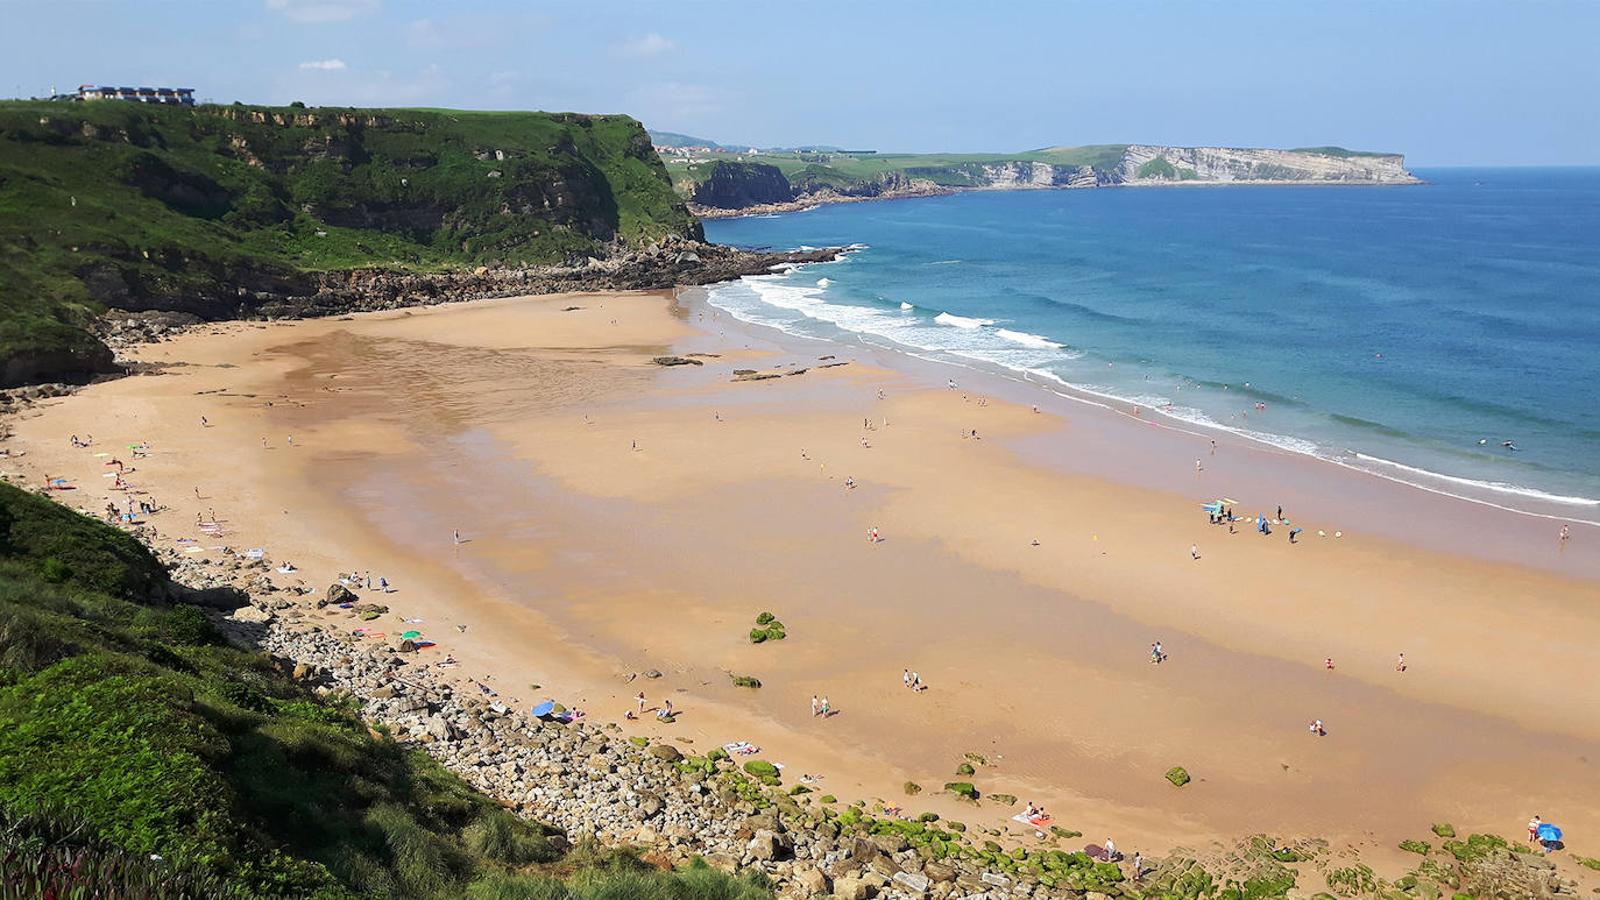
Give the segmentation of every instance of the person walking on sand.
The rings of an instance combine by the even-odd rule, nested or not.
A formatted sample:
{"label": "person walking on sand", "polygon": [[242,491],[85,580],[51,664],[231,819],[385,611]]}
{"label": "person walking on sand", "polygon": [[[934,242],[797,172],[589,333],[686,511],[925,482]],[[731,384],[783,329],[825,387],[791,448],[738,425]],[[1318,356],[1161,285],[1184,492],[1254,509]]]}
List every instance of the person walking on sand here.
{"label": "person walking on sand", "polygon": [[879,530],[876,526],[869,529],[868,538],[869,543],[877,544],[880,541]]}
{"label": "person walking on sand", "polygon": [[1103,844],[1104,851],[1107,859],[1111,861],[1115,861],[1120,857],[1112,839],[1108,837]]}
{"label": "person walking on sand", "polygon": [[1405,659],[1405,654],[1402,652],[1398,654],[1396,663],[1395,670],[1402,673],[1406,671],[1407,667]]}
{"label": "person walking on sand", "polygon": [[1533,844],[1538,843],[1538,837],[1537,833],[1540,825],[1543,824],[1540,816],[1536,814],[1531,818],[1527,824],[1528,834],[1528,843]]}
{"label": "person walking on sand", "polygon": [[1203,465],[1200,459],[1197,458],[1195,461],[1195,470],[1197,475],[1203,471]]}
{"label": "person walking on sand", "polygon": [[1326,657],[1324,662],[1325,666],[1325,670],[1329,671],[1333,671],[1335,668],[1334,660],[1330,657]]}
{"label": "person walking on sand", "polygon": [[813,717],[817,717],[819,715],[820,707],[817,695],[813,695],[811,699],[811,713]]}
{"label": "person walking on sand", "polygon": [[1196,544],[1192,544],[1190,550],[1191,555],[1192,559],[1197,561],[1201,558]]}
{"label": "person walking on sand", "polygon": [[1570,539],[1570,526],[1564,523],[1559,530],[1559,543],[1564,546]]}
{"label": "person walking on sand", "polygon": [[640,691],[635,698],[637,703],[639,715],[643,715],[646,709],[646,695],[644,691]]}
{"label": "person walking on sand", "polygon": [[912,685],[911,674],[908,668],[903,670],[902,678],[904,686],[909,689]]}
{"label": "person walking on sand", "polygon": [[821,717],[826,718],[830,716],[831,712],[830,704],[828,698],[824,695],[821,700],[820,709],[820,713]]}
{"label": "person walking on sand", "polygon": [[460,545],[462,541],[459,530],[453,530],[453,543],[456,545]]}

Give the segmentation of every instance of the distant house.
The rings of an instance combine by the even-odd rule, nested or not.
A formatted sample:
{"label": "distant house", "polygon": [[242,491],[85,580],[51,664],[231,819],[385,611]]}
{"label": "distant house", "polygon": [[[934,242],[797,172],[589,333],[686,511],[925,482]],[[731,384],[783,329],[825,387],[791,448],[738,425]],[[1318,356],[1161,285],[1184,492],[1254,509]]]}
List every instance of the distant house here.
{"label": "distant house", "polygon": [[141,87],[116,87],[85,84],[78,88],[77,97],[81,100],[120,100],[167,105],[195,105],[193,88]]}

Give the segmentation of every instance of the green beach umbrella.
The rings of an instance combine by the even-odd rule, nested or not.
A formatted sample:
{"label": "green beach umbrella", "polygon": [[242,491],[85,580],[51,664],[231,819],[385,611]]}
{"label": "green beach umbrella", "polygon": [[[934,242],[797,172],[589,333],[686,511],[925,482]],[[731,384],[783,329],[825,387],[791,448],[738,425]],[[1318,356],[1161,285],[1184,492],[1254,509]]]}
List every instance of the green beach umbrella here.
{"label": "green beach umbrella", "polygon": [[421,632],[416,630],[411,630],[402,633],[401,638],[408,640],[417,638],[421,636]]}

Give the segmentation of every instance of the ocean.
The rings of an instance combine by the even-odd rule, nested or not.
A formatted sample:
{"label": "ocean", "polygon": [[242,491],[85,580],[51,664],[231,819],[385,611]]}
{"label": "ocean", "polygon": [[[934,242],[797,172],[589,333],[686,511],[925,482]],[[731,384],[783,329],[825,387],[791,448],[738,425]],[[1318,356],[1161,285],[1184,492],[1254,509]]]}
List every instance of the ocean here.
{"label": "ocean", "polygon": [[945,362],[987,369],[1052,390],[1163,414],[1201,429],[1215,428],[1434,490],[1507,507],[1600,522],[1600,169],[1455,169],[1418,172],[1429,184],[1403,187],[1250,186],[965,193],[935,198],[833,205],[795,214],[707,221],[709,240],[746,247],[857,246],[842,260],[713,287],[708,302],[743,320],[809,336],[854,340]]}

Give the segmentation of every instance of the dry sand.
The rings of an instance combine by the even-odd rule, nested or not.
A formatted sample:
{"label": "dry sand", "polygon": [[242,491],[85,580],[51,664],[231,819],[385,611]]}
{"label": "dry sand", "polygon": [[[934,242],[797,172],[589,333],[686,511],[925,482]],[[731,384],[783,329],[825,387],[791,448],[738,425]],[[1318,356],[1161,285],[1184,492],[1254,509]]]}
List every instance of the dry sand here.
{"label": "dry sand", "polygon": [[[944,388],[947,372],[841,345],[774,339],[692,303],[638,294],[543,297],[287,324],[214,326],[140,351],[165,372],[100,384],[16,420],[8,476],[66,476],[79,490],[59,498],[97,514],[112,493],[105,451],[134,467],[127,480],[170,509],[154,519],[164,540],[265,550],[319,592],[341,571],[368,571],[391,582],[389,635],[409,616],[473,675],[528,705],[548,696],[616,721],[639,690],[684,712],[678,723],[626,722],[629,730],[681,739],[695,752],[743,739],[845,801],[863,796],[999,827],[1016,811],[991,802],[975,809],[935,795],[948,780],[1043,803],[1061,825],[1149,852],[1259,832],[1327,837],[1398,869],[1394,844],[1438,821],[1514,837],[1533,812],[1564,826],[1577,852],[1600,856],[1600,812],[1592,802],[1600,727],[1596,530],[1583,528],[1559,551],[1550,526],[1229,440],[1220,444],[1067,402],[1035,415],[1018,389],[966,375],[962,391]],[[1235,496],[1241,517],[1285,505],[1303,540],[1208,525],[1200,501]],[[788,640],[752,646],[744,636],[763,609],[788,625]],[[785,370],[812,366],[804,375],[734,383],[733,369]],[[713,353],[702,366],[656,367],[654,355]],[[230,533],[207,539],[193,525],[213,509]],[[811,695],[826,695],[840,714],[823,721],[808,713]],[[954,774],[968,751],[990,761],[969,779]],[[1183,764],[1197,780],[1180,791],[1161,777]],[[760,691],[732,688],[728,673],[760,676]],[[930,686],[918,695],[900,685],[907,666]],[[1147,648],[1158,639],[1171,658],[1153,666]],[[127,444],[150,441],[149,457],[132,461]],[[89,451],[68,446],[72,434],[95,436]],[[907,799],[906,780],[928,789]]]}

